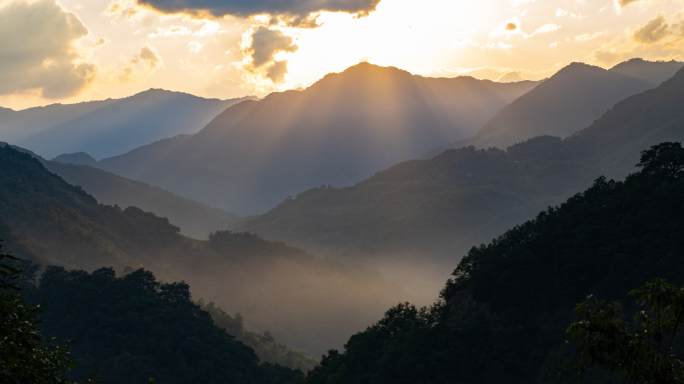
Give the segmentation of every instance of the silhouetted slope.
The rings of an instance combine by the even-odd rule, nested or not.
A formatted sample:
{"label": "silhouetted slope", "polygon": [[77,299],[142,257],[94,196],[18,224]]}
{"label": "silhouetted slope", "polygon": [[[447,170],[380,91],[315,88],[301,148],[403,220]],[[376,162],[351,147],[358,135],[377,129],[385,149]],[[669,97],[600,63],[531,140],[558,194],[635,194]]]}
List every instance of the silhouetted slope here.
{"label": "silhouetted slope", "polygon": [[55,161],[47,161],[43,163],[47,169],[61,177],[70,184],[82,187],[87,192],[95,197],[99,202],[124,208],[131,206],[139,207],[145,211],[152,212],[158,216],[168,218],[171,223],[179,227],[182,234],[198,239],[206,239],[211,231],[232,229],[241,217],[229,212],[207,206],[176,195],[157,187],[153,187],[141,182],[124,178],[102,170],[85,165],[65,164]]}
{"label": "silhouetted slope", "polygon": [[528,93],[509,104],[493,117],[471,138],[454,143],[451,147],[459,147],[471,145],[481,148],[493,146],[504,148],[515,143],[540,135],[566,137],[589,125],[617,102],[627,97],[655,87],[672,76],[684,64],[636,61],[629,61],[609,70],[580,63],[572,63]]}
{"label": "silhouetted slope", "polygon": [[112,266],[119,272],[129,268],[145,267],[165,281],[185,280],[192,286],[195,297],[213,301],[226,310],[243,313],[248,328],[263,332],[269,330],[278,341],[317,356],[331,346],[338,345],[351,333],[363,328],[387,306],[405,299],[405,294],[373,270],[347,266],[331,260],[326,260],[280,242],[268,241],[255,234],[215,232],[209,241],[194,240],[180,235],[177,228],[166,220],[132,206],[125,209],[101,205],[81,189],[70,185],[44,168],[39,161],[6,145],[0,149],[0,216],[21,244],[42,260],[70,268],[82,268],[90,271],[103,266]]}
{"label": "silhouetted slope", "polygon": [[259,360],[252,349],[243,345],[213,323],[211,316],[192,301],[188,285],[183,282],[163,284],[157,281],[152,273],[141,269],[117,278],[112,268],[99,268],[91,274],[80,270],[68,271],[61,267],[49,266],[42,275],[39,287],[26,287],[21,293],[37,304],[44,301],[41,328],[49,335],[59,337],[63,340],[76,339],[71,356],[78,365],[67,374],[73,378],[84,378],[97,371],[96,377],[101,384],[144,383],[151,377],[160,383],[235,383],[294,384],[304,374],[285,368],[258,364]]}
{"label": "silhouetted slope", "polygon": [[[535,219],[513,228],[488,244],[472,248],[459,264],[441,296],[443,301],[434,309],[421,313],[409,306],[393,307],[379,322],[349,339],[342,353],[330,352],[307,378],[306,384],[322,384],[336,380],[347,383],[547,383],[559,380],[561,353],[566,359],[575,358],[572,350],[561,350],[568,336],[565,331],[574,318],[573,308],[592,294],[600,299],[621,301],[626,314],[638,309],[626,296],[627,292],[660,276],[676,286],[684,285],[684,201],[684,180],[681,169],[676,177],[664,175],[656,168],[630,176],[624,183],[597,179],[592,187],[557,207],[543,211]],[[583,379],[570,375],[563,382],[604,383],[624,380],[619,376],[597,375],[591,370]],[[678,168],[684,168],[680,152]]]}
{"label": "silhouetted slope", "polygon": [[243,215],[263,212],[288,196],[312,187],[330,184],[340,186],[352,184],[400,161],[416,157],[436,146],[469,136],[500,108],[535,86],[533,82],[502,84],[465,77],[450,79],[423,78],[395,68],[387,68],[361,63],[341,73],[329,74],[306,90],[271,94],[262,100],[242,103],[227,109],[201,131],[170,151],[149,145],[129,153],[100,161],[98,166],[110,172],[156,185],[197,201]]}
{"label": "silhouetted slope", "polygon": [[446,151],[433,159],[409,161],[395,166],[349,188],[336,189],[320,188],[303,192],[294,199],[286,200],[264,215],[245,219],[240,228],[254,231],[320,252],[334,252],[345,257],[378,257],[386,254],[407,255],[409,259],[426,261],[462,254],[472,245],[487,241],[506,228],[530,218],[537,211],[554,204],[589,185],[589,181],[603,174],[612,177],[622,177],[636,164],[641,149],[662,141],[684,140],[684,70],[680,70],[673,77],[656,88],[631,97],[618,103],[600,119],[574,136],[567,138],[538,137],[509,147],[505,152],[499,149],[479,150],[468,148]]}
{"label": "silhouetted slope", "polygon": [[226,100],[206,99],[183,93],[167,91],[159,89],[151,89],[123,99],[111,99],[67,105],[58,104],[15,111],[0,121],[0,131],[4,140],[29,149],[46,158],[51,158],[62,153],[85,152],[96,158],[108,157],[124,153],[134,148],[165,138],[183,134],[196,133],[224,109],[248,98]]}

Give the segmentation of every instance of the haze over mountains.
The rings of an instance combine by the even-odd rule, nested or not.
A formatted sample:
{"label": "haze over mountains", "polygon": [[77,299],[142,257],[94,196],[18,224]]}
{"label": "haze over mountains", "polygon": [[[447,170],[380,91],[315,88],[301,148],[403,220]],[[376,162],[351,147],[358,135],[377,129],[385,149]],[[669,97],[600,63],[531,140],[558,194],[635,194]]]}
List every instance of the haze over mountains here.
{"label": "haze over mountains", "polygon": [[97,159],[121,154],[139,146],[165,138],[183,134],[195,133],[226,108],[251,97],[227,100],[206,99],[184,93],[167,91],[159,89],[151,89],[126,98],[86,102],[68,105],[56,104],[17,111],[4,108],[0,111],[0,140],[29,149],[45,158],[51,158],[64,153],[83,152]]}
{"label": "haze over mountains", "polygon": [[0,227],[2,238],[15,239],[2,248],[20,257],[30,258],[44,265],[51,264],[89,271],[105,266],[113,267],[118,273],[143,267],[154,272],[162,281],[185,281],[191,285],[194,298],[212,301],[230,313],[241,312],[248,327],[263,332],[269,330],[278,341],[317,356],[335,345],[339,346],[349,334],[361,330],[386,307],[410,297],[375,271],[364,267],[347,265],[315,256],[301,249],[279,242],[265,240],[258,235],[216,231],[207,242],[183,237],[169,221],[135,207],[124,209],[102,205],[80,188],[70,185],[44,168],[39,161],[6,145],[0,149]]}
{"label": "haze over mountains", "polygon": [[168,218],[170,222],[180,228],[180,233],[198,239],[206,239],[210,233],[219,230],[226,230],[234,228],[240,219],[238,215],[219,209],[210,207],[186,198],[180,197],[158,187],[153,187],[141,182],[118,176],[100,169],[84,165],[71,164],[54,161],[42,161],[43,165],[50,171],[58,175],[72,185],[77,185],[81,187],[103,204],[118,205],[123,208],[134,206],[148,212],[153,212],[158,216]]}
{"label": "haze over mountains", "polygon": [[534,82],[503,84],[463,77],[451,79],[423,78],[395,68],[387,68],[361,63],[341,73],[328,75],[305,90],[271,94],[262,100],[241,103],[226,110],[194,136],[169,139],[136,149],[126,154],[101,160],[97,166],[114,173],[164,188],[179,195],[242,215],[264,212],[288,196],[312,187],[331,184],[337,186],[350,185],[400,161],[417,157],[431,148],[471,135],[498,110],[535,86]]}
{"label": "haze over mountains", "polygon": [[495,148],[484,150],[465,148],[448,150],[432,159],[408,161],[394,166],[348,188],[318,188],[301,193],[294,199],[288,199],[264,215],[248,218],[241,224],[240,229],[253,231],[325,254],[334,254],[344,258],[361,258],[367,260],[402,260],[413,268],[419,265],[425,266],[429,260],[455,261],[472,246],[488,241],[506,229],[533,217],[535,213],[566,198],[590,185],[592,180],[602,175],[623,178],[638,161],[640,150],[663,141],[684,141],[684,68],[660,86],[619,102],[605,115],[577,134],[563,140],[556,137],[540,136],[512,146],[505,151]]}
{"label": "haze over mountains", "polygon": [[676,61],[664,62],[649,62],[639,59],[633,59],[606,70],[598,67],[580,63],[573,63],[564,68],[531,91],[505,107],[487,122],[473,137],[458,141],[449,146],[428,152],[433,156],[445,149],[473,145],[478,148],[486,148],[492,146],[502,148],[533,137],[543,135],[566,137],[589,125],[617,102],[627,97],[655,87],[675,74],[684,64]]}

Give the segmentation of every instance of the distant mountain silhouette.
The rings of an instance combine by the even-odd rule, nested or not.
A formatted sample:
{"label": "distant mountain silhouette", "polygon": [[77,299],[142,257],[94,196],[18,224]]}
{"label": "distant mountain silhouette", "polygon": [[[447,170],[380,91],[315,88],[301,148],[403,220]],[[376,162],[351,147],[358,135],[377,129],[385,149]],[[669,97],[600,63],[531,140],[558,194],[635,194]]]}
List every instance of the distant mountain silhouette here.
{"label": "distant mountain silhouette", "polygon": [[504,84],[464,77],[449,79],[425,78],[391,67],[387,68],[361,63],[340,73],[330,74],[305,90],[270,94],[264,100],[244,102],[229,108],[218,116],[201,131],[191,137],[157,143],[136,149],[126,154],[101,160],[98,166],[111,172],[161,187],[203,203],[243,215],[263,212],[286,197],[315,186],[332,184],[338,186],[350,185],[400,161],[416,157],[430,149],[471,135],[498,110],[535,86],[535,81]]}
{"label": "distant mountain silhouette", "polygon": [[[56,174],[72,185],[79,186],[94,197],[101,203],[119,206],[123,208],[134,206],[155,214],[160,217],[165,217],[169,219],[170,223],[179,227],[182,234],[198,239],[206,239],[212,231],[232,229],[240,219],[238,215],[219,209],[210,207],[186,198],[180,197],[158,187],[153,187],[139,181],[132,180],[86,165],[63,163],[56,161],[43,161],[44,166],[50,171]],[[87,160],[87,158],[79,156],[73,160]]]}
{"label": "distant mountain silhouette", "polygon": [[684,63],[672,60],[673,61],[660,61],[652,62],[644,60],[640,58],[635,58],[625,62],[619,63],[609,70],[610,72],[622,74],[631,77],[647,81],[652,83],[659,84],[673,76],[676,72],[684,66]]}
{"label": "distant mountain silhouette", "polygon": [[66,105],[56,104],[17,111],[0,111],[0,139],[31,150],[46,158],[51,158],[64,153],[85,152],[98,159],[124,153],[134,148],[165,138],[183,134],[195,133],[226,108],[249,98],[225,100],[206,99],[179,92],[174,92],[158,89],[151,89],[123,99],[111,99]]}
{"label": "distant mountain silhouette", "polygon": [[63,154],[56,157],[53,160],[57,162],[68,164],[84,165],[95,166],[98,161],[91,156],[84,152],[77,152],[75,153]]}
{"label": "distant mountain silhouette", "polygon": [[[455,142],[450,148],[473,145],[479,148],[494,147],[503,148],[536,136],[543,135],[566,137],[589,125],[617,102],[627,97],[655,87],[672,76],[684,63],[678,62],[649,62],[639,59],[635,59],[620,64],[609,70],[580,63],[573,63],[564,68],[530,92],[522,96],[501,110],[493,117],[471,138]],[[443,147],[428,153],[427,157],[436,155],[447,147]]]}
{"label": "distant mountain silhouette", "polygon": [[495,148],[480,150],[470,147],[448,150],[431,159],[410,161],[398,164],[348,188],[315,188],[284,201],[266,214],[244,219],[240,229],[253,231],[322,253],[327,252],[347,259],[402,258],[418,267],[432,260],[457,260],[471,247],[488,241],[508,228],[532,218],[539,211],[556,204],[591,185],[591,181],[602,175],[620,178],[633,171],[641,150],[664,141],[684,141],[684,68],[656,88],[623,100],[590,126],[563,140],[557,137],[540,136],[509,147],[505,151]]}

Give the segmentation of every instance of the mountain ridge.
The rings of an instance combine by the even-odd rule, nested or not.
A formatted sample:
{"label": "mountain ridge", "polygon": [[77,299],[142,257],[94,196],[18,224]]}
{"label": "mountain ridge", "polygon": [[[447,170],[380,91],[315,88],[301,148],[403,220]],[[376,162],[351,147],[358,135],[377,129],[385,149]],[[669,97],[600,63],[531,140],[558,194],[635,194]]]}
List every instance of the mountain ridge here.
{"label": "mountain ridge", "polygon": [[674,75],[684,64],[679,62],[648,62],[638,58],[617,65],[608,70],[598,67],[576,62],[568,65],[534,89],[505,107],[494,116],[472,137],[429,152],[424,157],[435,156],[440,150],[471,145],[481,148],[492,146],[504,148],[518,142],[540,135],[567,137],[589,125],[617,102],[626,98],[657,86]]}
{"label": "mountain ridge", "polygon": [[253,97],[224,100],[203,98],[186,93],[152,88],[125,98],[91,101],[72,104],[54,104],[10,112],[0,123],[0,129],[3,133],[3,140],[30,149],[46,158],[51,158],[64,153],[85,152],[97,159],[119,154],[141,145],[183,133],[193,133],[201,128],[218,113],[227,107]]}
{"label": "mountain ridge", "polygon": [[[157,143],[112,158],[102,159],[97,166],[119,175],[162,187],[182,196],[242,215],[263,212],[288,196],[317,185],[349,185],[397,162],[418,156],[442,142],[450,142],[451,138],[468,135],[506,103],[533,87],[537,83],[503,84],[469,78],[441,79],[425,78],[394,68],[388,68],[362,63],[336,74],[329,74],[305,90],[270,94],[262,100],[240,103],[223,111],[203,129],[174,148],[156,151]],[[146,168],[140,169],[138,164],[145,164]]]}

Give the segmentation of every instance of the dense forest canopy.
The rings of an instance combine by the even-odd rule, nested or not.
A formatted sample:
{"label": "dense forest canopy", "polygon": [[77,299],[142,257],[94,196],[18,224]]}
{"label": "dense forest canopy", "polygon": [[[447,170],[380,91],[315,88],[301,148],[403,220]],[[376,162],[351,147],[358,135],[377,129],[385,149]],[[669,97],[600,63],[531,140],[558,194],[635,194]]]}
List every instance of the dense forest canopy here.
{"label": "dense forest canopy", "polygon": [[[349,339],[343,352],[331,351],[307,377],[306,383],[405,383],[428,382],[455,383],[539,383],[557,380],[561,353],[558,348],[566,338],[565,330],[572,320],[574,304],[584,301],[588,294],[621,302],[630,309],[625,293],[659,276],[678,287],[684,284],[684,269],[681,258],[684,253],[684,179],[682,174],[684,150],[679,143],[663,143],[642,152],[641,170],[620,181],[597,179],[592,187],[561,204],[542,212],[534,219],[512,229],[488,244],[472,248],[459,264],[435,306],[421,311],[406,303],[389,310],[381,321]],[[599,375],[585,377],[585,382],[605,382],[606,376]]]}

